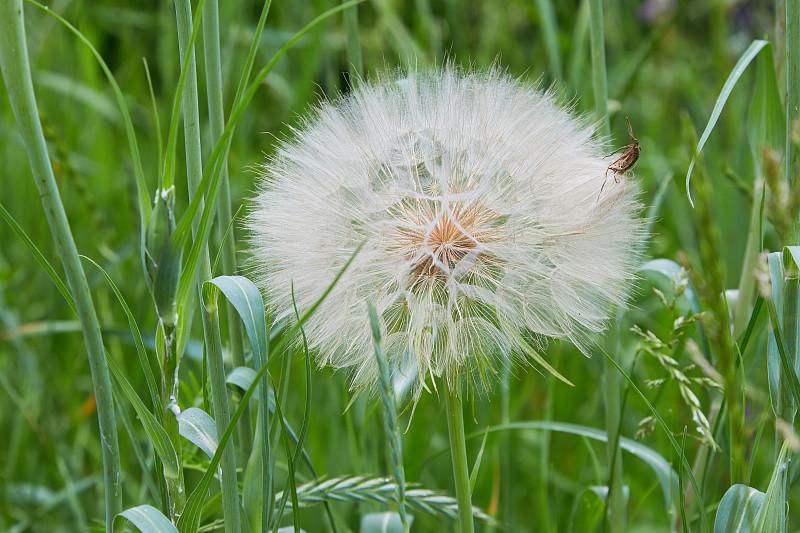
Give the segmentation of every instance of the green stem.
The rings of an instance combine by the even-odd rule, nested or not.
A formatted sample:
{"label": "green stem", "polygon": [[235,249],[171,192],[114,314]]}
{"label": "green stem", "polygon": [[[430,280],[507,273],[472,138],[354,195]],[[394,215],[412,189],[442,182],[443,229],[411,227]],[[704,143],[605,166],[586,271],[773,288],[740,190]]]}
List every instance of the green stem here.
{"label": "green stem", "polygon": [[[215,145],[222,135],[224,127],[224,119],[219,30],[219,17],[218,0],[206,0],[202,22],[205,54],[207,97],[208,101],[211,143]],[[223,273],[233,275],[237,270],[235,251],[235,228],[231,227],[225,242],[221,242],[232,218],[230,189],[227,165],[227,150],[220,160],[221,170],[220,198],[217,207],[218,231],[222,249],[222,257]],[[232,360],[234,367],[245,366],[243,339],[240,321],[232,305],[229,301],[226,306],[228,321],[228,333]],[[238,435],[240,457],[244,463],[250,455],[252,435],[251,422],[247,409],[238,426]]]}
{"label": "green stem", "polygon": [[[216,302],[210,305],[204,300],[203,327],[207,335],[206,340],[214,417],[218,441],[221,442],[227,428],[230,423],[230,409],[227,394],[219,322],[218,308]],[[232,443],[228,442],[222,456],[220,466],[222,470],[221,482],[222,490],[222,506],[225,519],[225,531],[237,533],[241,530],[235,456]]]}
{"label": "green stem", "polygon": [[[188,48],[192,30],[191,4],[189,0],[179,0],[175,2],[181,65],[188,61],[187,73],[182,98],[188,187],[190,200],[203,192],[198,190],[202,175],[202,167],[196,70],[194,50]],[[214,420],[217,428],[217,435],[220,441],[230,421],[230,417],[222,356],[218,308],[214,305],[203,310],[203,324],[204,336],[208,357]],[[240,519],[236,465],[233,446],[231,442],[223,451],[221,462],[221,487],[225,532],[230,533],[238,533],[240,529]],[[207,245],[204,246],[199,258],[198,289],[202,299],[202,283],[211,278],[211,269]],[[193,221],[192,228],[193,237],[197,238],[202,202],[198,214]]]}
{"label": "green stem", "polygon": [[100,328],[89,289],[54,177],[41,125],[32,84],[24,26],[24,18],[21,0],[5,0],[0,3],[0,65],[11,105],[27,152],[41,201],[63,265],[81,324],[89,360],[99,422],[105,491],[106,531],[111,533],[114,517],[122,511],[122,496],[120,488],[120,459],[113,397]]}
{"label": "green stem", "polygon": [[[758,263],[761,250],[762,240],[761,210],[764,194],[764,181],[760,177],[754,181],[753,190],[754,194],[742,267],[739,284],[739,296],[734,309],[733,337],[737,338],[743,333],[749,321],[756,289],[756,278],[753,274]],[[757,167],[756,172],[760,172]]]}
{"label": "green stem", "polygon": [[[359,27],[357,5],[349,9],[345,10],[343,14],[345,29],[347,38],[346,43],[347,55],[349,63],[350,78],[352,83],[354,79],[359,78],[363,75],[363,63],[359,32]],[[342,0],[343,3],[347,0]]]}
{"label": "green stem", "polygon": [[[792,131],[796,122],[800,117],[800,2],[793,0],[786,0],[786,35],[787,79],[787,119],[786,151],[787,155],[786,178],[791,188],[795,187],[800,176],[800,147],[792,139]],[[797,244],[800,231],[798,227],[799,222],[796,218],[791,234],[786,241],[790,244]]]}
{"label": "green stem", "polygon": [[176,329],[174,324],[166,324],[162,319],[161,326],[164,342],[164,351],[162,359],[161,406],[162,404],[161,422],[177,454],[179,471],[177,477],[165,476],[168,500],[169,516],[172,520],[176,520],[182,512],[186,502],[186,494],[182,464],[180,435],[178,422],[176,418],[178,389],[178,377],[179,361],[176,351]]}
{"label": "green stem", "polygon": [[459,385],[444,384],[446,410],[451,454],[459,513],[460,533],[472,533],[474,529],[468,468],[464,427],[462,402],[459,391]]}
{"label": "green stem", "polygon": [[[500,459],[500,491],[502,514],[502,520],[509,527],[508,531],[513,531],[515,526],[514,505],[514,494],[512,491],[511,447],[510,442],[511,436],[511,432],[502,432],[499,445]],[[502,382],[500,388],[501,400],[500,404],[501,412],[501,424],[506,425],[510,423],[510,389],[509,385],[511,372],[510,366],[507,364],[502,367]]]}
{"label": "green stem", "polygon": [[610,124],[608,114],[608,94],[604,39],[603,8],[602,0],[589,0],[590,32],[593,88],[597,118],[601,121],[603,135],[610,136]]}
{"label": "green stem", "polygon": [[[604,363],[606,410],[607,450],[607,462],[612,469],[609,476],[610,491],[608,504],[610,532],[616,533],[625,530],[625,510],[622,487],[622,477],[623,469],[621,452],[618,446],[620,421],[621,416],[619,391],[620,379],[611,362],[606,359]],[[605,57],[603,6],[602,0],[589,0],[591,52],[596,117],[601,121],[603,135],[610,136],[610,123],[607,104],[608,96],[607,75]]]}

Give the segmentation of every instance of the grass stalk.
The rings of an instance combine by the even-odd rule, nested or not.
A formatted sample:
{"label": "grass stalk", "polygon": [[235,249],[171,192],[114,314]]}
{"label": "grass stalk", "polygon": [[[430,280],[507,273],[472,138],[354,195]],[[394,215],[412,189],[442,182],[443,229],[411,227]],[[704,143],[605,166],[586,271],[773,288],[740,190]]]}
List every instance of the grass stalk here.
{"label": "grass stalk", "polygon": [[[350,79],[352,80],[363,76],[363,59],[360,41],[358,15],[358,6],[354,6],[350,9],[348,9],[343,12],[344,23],[346,35],[346,46],[349,65]],[[342,0],[342,4],[346,1]]]}
{"label": "grass stalk", "polygon": [[474,529],[469,476],[466,449],[463,415],[463,407],[458,384],[453,384],[452,389],[450,384],[444,383],[444,390],[445,402],[450,444],[450,448],[458,506],[459,524],[459,532],[464,533],[472,533]]}
{"label": "grass stalk", "polygon": [[[797,186],[798,177],[800,177],[800,147],[797,143],[792,141],[792,131],[800,116],[800,5],[797,1],[786,0],[786,37],[787,79],[786,126],[787,130],[786,141],[786,179],[791,189]],[[798,244],[798,237],[800,237],[800,220],[795,219],[791,232],[787,237],[787,244]]]}
{"label": "grass stalk", "polygon": [[173,409],[177,404],[178,388],[178,376],[179,360],[177,354],[175,325],[166,323],[162,318],[160,327],[164,342],[164,350],[162,360],[161,402],[162,406],[161,422],[176,452],[178,463],[178,475],[174,477],[165,476],[166,487],[167,491],[169,517],[174,520],[181,514],[186,501],[186,495],[181,455],[181,445],[179,429],[176,413]]}
{"label": "grass stalk", "polygon": [[605,44],[602,0],[589,0],[590,35],[593,89],[596,116],[601,123],[601,134],[607,137],[610,136],[610,123],[608,115],[608,87],[605,54]]}
{"label": "grass stalk", "polygon": [[[605,419],[607,434],[607,464],[614,467],[609,476],[609,492],[607,506],[609,513],[609,528],[612,533],[616,533],[625,530],[625,509],[623,491],[623,468],[621,452],[618,446],[621,414],[621,406],[619,392],[621,383],[619,376],[607,358],[604,362],[605,388]],[[608,91],[605,55],[605,46],[603,8],[602,0],[589,0],[590,35],[593,88],[596,114],[601,123],[601,133],[606,137],[610,136],[610,120],[608,114]],[[609,331],[608,335],[614,337],[613,332]]]}
{"label": "grass stalk", "polygon": [[753,199],[742,268],[739,284],[739,296],[734,310],[733,337],[737,338],[744,333],[750,318],[750,313],[752,309],[752,304],[756,289],[756,279],[753,273],[758,263],[763,240],[762,233],[761,212],[764,195],[764,183],[762,179],[756,179],[753,185]]}
{"label": "grass stalk", "polygon": [[405,533],[410,531],[406,514],[405,491],[405,475],[404,471],[401,433],[397,424],[397,411],[396,400],[391,382],[389,370],[381,345],[381,338],[380,327],[375,306],[370,303],[368,309],[372,328],[373,342],[376,357],[380,371],[379,376],[379,384],[383,408],[384,428],[388,444],[396,486],[396,495],[400,519]]}
{"label": "grass stalk", "polygon": [[[197,90],[197,81],[194,50],[188,48],[192,30],[192,19],[190,0],[180,0],[175,3],[181,64],[188,62],[186,80],[182,95],[188,188],[190,199],[203,192],[198,190],[203,173],[199,123],[199,110]],[[211,387],[213,414],[217,430],[217,438],[221,439],[230,420],[230,416],[222,355],[218,308],[215,304],[204,308],[203,321],[204,336],[209,362],[209,376]],[[223,451],[221,462],[221,481],[222,503],[226,533],[238,533],[240,529],[240,520],[236,466],[233,446],[231,442]],[[207,245],[201,250],[197,284],[202,298],[202,283],[211,278],[211,269]],[[198,238],[199,217],[195,217],[192,224],[193,235]]]}
{"label": "grass stalk", "polygon": [[24,25],[24,18],[21,0],[0,1],[0,66],[11,105],[26,150],[48,223],[64,268],[80,321],[90,365],[100,432],[105,493],[105,514],[106,532],[111,533],[115,516],[122,511],[122,497],[120,485],[120,458],[113,397],[100,328],[88,285],[55,180],[39,116],[32,83]]}
{"label": "grass stalk", "polygon": [[[210,135],[212,144],[216,144],[222,134],[224,127],[224,111],[222,83],[219,29],[219,7],[218,0],[206,0],[203,16],[203,36]],[[231,226],[226,239],[224,236],[232,218],[231,207],[231,200],[226,151],[220,160],[221,170],[220,196],[217,207],[218,228],[220,241],[222,248],[222,258],[223,274],[235,275],[237,270],[235,251],[235,228]],[[226,306],[228,331],[231,355],[234,368],[244,366],[244,341],[240,322],[232,305],[228,302]],[[251,418],[247,409],[238,426],[238,450],[243,463],[250,456],[252,436]]]}
{"label": "grass stalk", "polygon": [[[513,530],[514,526],[514,500],[513,485],[511,477],[512,473],[511,464],[511,447],[510,443],[511,435],[506,432],[501,434],[498,450],[500,454],[500,469],[501,483],[500,487],[502,515],[502,521],[509,526],[509,530]],[[510,382],[511,370],[509,365],[503,365],[502,370],[502,382],[500,388],[501,400],[500,398],[501,420],[501,424],[505,425],[511,423],[510,414]]]}

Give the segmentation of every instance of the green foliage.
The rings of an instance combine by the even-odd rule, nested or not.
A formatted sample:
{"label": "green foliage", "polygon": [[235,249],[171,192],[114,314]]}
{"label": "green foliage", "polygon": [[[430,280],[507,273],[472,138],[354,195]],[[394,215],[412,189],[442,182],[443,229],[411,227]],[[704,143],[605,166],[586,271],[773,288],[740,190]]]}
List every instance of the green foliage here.
{"label": "green foliage", "polygon": [[[85,270],[113,380],[119,430],[123,512],[113,519],[113,529],[193,532],[223,526],[217,470],[225,443],[235,448],[244,531],[284,530],[327,531],[389,531],[407,506],[410,532],[451,531],[458,517],[441,392],[433,390],[388,420],[391,387],[383,385],[384,397],[350,397],[348,375],[312,368],[299,322],[274,324],[257,288],[247,281],[246,243],[233,212],[247,206],[254,187],[254,170],[321,96],[347,92],[352,84],[398,66],[455,63],[483,68],[495,62],[511,73],[548,87],[577,111],[610,125],[609,152],[627,142],[626,115],[643,148],[635,173],[651,238],[641,276],[611,338],[598,341],[615,361],[604,370],[603,353],[588,359],[566,344],[531,345],[529,356],[547,375],[511,367],[506,389],[464,399],[473,514],[482,530],[590,531],[604,528],[609,471],[604,410],[608,369],[620,373],[619,448],[625,452],[623,475],[611,487],[627,491],[625,523],[634,530],[795,531],[800,499],[790,468],[793,422],[799,398],[797,228],[800,193],[784,159],[800,145],[800,125],[787,123],[786,89],[800,85],[785,57],[784,27],[794,43],[796,23],[782,25],[769,5],[738,2],[645,2],[531,1],[400,0],[219,3],[222,128],[211,133],[202,4],[193,3],[202,158],[196,197],[189,201],[181,117],[183,81],[173,3],[98,1],[24,5],[33,86],[50,164],[79,251],[95,265]],[[94,393],[80,323],[11,106],[0,105],[0,157],[4,168],[0,212],[0,449],[0,530],[65,533],[104,522],[103,445],[98,432]],[[233,422],[219,436],[211,414],[203,329],[192,317],[199,308],[197,282],[204,249],[217,259],[206,293],[218,290],[231,305],[218,307],[225,378]],[[180,472],[185,480],[186,507],[176,525],[170,524],[165,482]],[[177,372],[176,411],[166,410],[163,382],[168,355]],[[695,223],[688,200],[689,174],[695,191],[704,180],[703,223]],[[591,67],[590,36],[603,25],[605,68]],[[680,115],[704,133],[687,149]],[[594,84],[606,85],[607,102],[596,102]],[[739,463],[730,443],[742,442],[746,464]],[[716,390],[724,369],[730,397]],[[744,407],[731,420],[728,397]],[[712,226],[720,243],[708,258]],[[297,309],[302,324],[315,309]],[[218,203],[229,201],[230,210],[220,218]],[[241,323],[237,339],[226,326]],[[239,252],[225,258],[227,242]]]}

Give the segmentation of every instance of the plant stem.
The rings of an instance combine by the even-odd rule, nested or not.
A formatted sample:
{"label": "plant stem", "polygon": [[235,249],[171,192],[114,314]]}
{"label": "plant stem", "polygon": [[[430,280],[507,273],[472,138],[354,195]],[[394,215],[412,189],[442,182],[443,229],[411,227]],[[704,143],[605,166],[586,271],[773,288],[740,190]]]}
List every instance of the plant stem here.
{"label": "plant stem", "polygon": [[[800,176],[800,147],[792,139],[792,131],[796,122],[800,119],[800,3],[794,0],[786,0],[786,46],[787,84],[786,149],[786,179],[791,189],[797,186],[797,181]],[[798,237],[800,233],[800,221],[795,218],[792,230],[787,238],[787,244],[798,244]]]}
{"label": "plant stem", "polygon": [[176,329],[174,324],[166,324],[162,318],[161,326],[164,342],[164,350],[162,359],[161,406],[162,404],[161,422],[176,452],[178,460],[178,476],[174,478],[165,476],[168,500],[169,517],[174,521],[182,512],[186,502],[186,494],[182,464],[180,435],[178,422],[176,418],[177,405],[179,360],[176,351]]}
{"label": "plant stem", "polygon": [[[623,469],[621,452],[618,446],[620,421],[620,378],[610,361],[606,359],[604,363],[606,409],[607,449],[607,464],[614,469],[609,476],[610,489],[607,503],[610,531],[616,533],[625,530],[625,508],[622,489],[623,479]],[[608,115],[608,93],[604,41],[603,0],[589,0],[591,52],[596,117],[601,121],[603,135],[610,136],[610,121]],[[611,331],[608,335],[616,338]]]}
{"label": "plant stem", "polygon": [[610,136],[610,124],[607,104],[608,98],[607,77],[605,55],[603,12],[602,0],[589,0],[590,33],[594,99],[597,118],[601,121],[603,136]]}
{"label": "plant stem", "polygon": [[[359,34],[358,11],[358,6],[354,6],[350,9],[346,9],[343,13],[344,22],[347,39],[346,40],[346,45],[351,83],[355,79],[363,76],[363,65],[362,52]],[[347,0],[342,0],[343,3]]]}
{"label": "plant stem", "polygon": [[0,3],[0,65],[11,105],[25,146],[48,223],[64,268],[80,321],[90,365],[100,431],[105,493],[106,531],[111,533],[114,517],[122,511],[122,496],[120,488],[120,459],[113,397],[100,328],[91,295],[54,177],[38,113],[31,77],[24,27],[24,18],[21,0],[5,0]]}
{"label": "plant stem", "polygon": [[[188,61],[187,75],[182,97],[188,187],[190,200],[197,194],[204,194],[198,189],[202,176],[202,167],[196,70],[194,50],[187,49],[192,30],[191,4],[189,0],[179,0],[175,2],[181,65]],[[217,433],[217,439],[221,440],[230,421],[230,417],[222,356],[218,309],[216,305],[204,308],[203,321],[204,336],[209,362],[209,377],[211,385],[213,412]],[[226,533],[236,533],[240,532],[240,516],[238,498],[238,488],[235,457],[232,443],[228,443],[224,450],[220,465],[222,471],[221,480],[222,503]],[[197,283],[199,292],[202,300],[202,283],[212,277],[207,245],[201,252]],[[197,232],[200,221],[199,215],[192,223],[193,237],[198,238]],[[202,211],[202,205],[198,213]]]}
{"label": "plant stem", "polygon": [[458,385],[453,385],[453,389],[449,384],[445,383],[445,401],[450,443],[450,449],[455,481],[456,493],[458,505],[460,533],[472,533],[474,529],[468,468],[464,427],[462,402]]}
{"label": "plant stem", "polygon": [[[212,145],[218,141],[224,129],[224,116],[221,71],[218,0],[206,0],[203,17],[203,38],[205,54],[207,97],[208,99],[210,135]],[[227,165],[227,150],[220,160],[221,170],[220,198],[217,207],[218,229],[222,250],[223,273],[233,275],[237,269],[235,253],[235,227],[231,227],[226,239],[222,242],[223,238],[232,218],[230,189]],[[229,341],[233,367],[245,366],[243,339],[240,321],[232,305],[229,301],[226,306]],[[250,454],[252,434],[249,410],[246,410],[238,425],[239,456],[245,463]]]}

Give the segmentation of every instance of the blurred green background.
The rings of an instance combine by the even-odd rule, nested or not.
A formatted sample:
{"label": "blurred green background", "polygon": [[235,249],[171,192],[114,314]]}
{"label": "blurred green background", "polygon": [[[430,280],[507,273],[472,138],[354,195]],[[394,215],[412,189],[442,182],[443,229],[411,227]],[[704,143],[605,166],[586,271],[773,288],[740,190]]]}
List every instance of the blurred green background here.
{"label": "blurred green background", "polygon": [[[82,531],[103,519],[101,457],[89,369],[79,325],[53,284],[4,222],[0,234],[0,531]],[[629,117],[643,150],[635,174],[643,204],[650,205],[660,186],[668,181],[660,210],[655,214],[647,256],[669,258],[690,266],[697,264],[699,236],[683,184],[691,153],[680,128],[682,113],[702,132],[720,89],[736,61],[754,38],[781,41],[780,2],[736,1],[607,0],[604,4],[612,140],[609,151],[629,142],[624,117]],[[88,49],[51,16],[29,4],[25,6],[27,36],[40,115],[61,194],[80,253],[99,261],[120,287],[148,341],[155,337],[155,316],[138,256],[139,234],[134,177],[121,118],[108,83]],[[587,2],[576,1],[371,0],[357,6],[364,77],[405,65],[440,65],[448,61],[479,68],[495,65],[556,92],[562,101],[594,122]],[[113,71],[131,109],[150,191],[155,188],[160,163],[155,120],[143,61],[149,66],[161,132],[165,137],[179,70],[174,4],[168,1],[53,1],[48,7],[71,22],[93,43]],[[505,517],[511,531],[567,531],[576,499],[586,486],[605,484],[604,445],[569,435],[522,430],[509,432],[509,453],[500,453],[500,434],[489,435],[473,495],[474,505]],[[230,151],[229,168],[234,212],[253,195],[256,168],[317,100],[349,90],[353,69],[341,13],[311,31],[275,66],[240,122]],[[329,477],[353,473],[389,474],[378,401],[362,398],[349,409],[348,376],[325,369],[313,372],[311,427],[306,448],[318,471]],[[715,218],[722,233],[722,263],[730,286],[738,284],[750,205],[747,193],[754,163],[746,144],[746,122],[756,71],[751,67],[735,89],[703,154],[712,183]],[[577,386],[572,388],[534,371],[516,370],[509,391],[511,421],[550,419],[603,428],[602,358],[585,358],[572,347],[553,342],[548,351],[552,364]],[[0,99],[0,160],[3,171],[0,201],[59,272],[60,265],[6,96]],[[406,479],[454,495],[443,405],[436,394],[425,394],[404,437]],[[262,7],[258,1],[222,2],[221,31],[226,110],[230,104]],[[146,387],[123,312],[97,270],[86,269],[109,351],[141,394]],[[119,424],[125,505],[159,502],[150,478],[135,459],[137,452],[152,461],[143,433],[127,401],[116,406],[130,425]],[[630,488],[630,531],[667,531],[670,527],[659,488],[645,463],[625,455],[625,482]],[[309,20],[337,3],[330,0],[273,2],[256,64],[258,68]],[[639,281],[632,308],[621,323],[618,349],[632,355],[639,339],[627,331],[632,323],[668,335],[671,318],[653,295],[649,281]],[[745,356],[747,431],[754,434],[769,406],[762,339]],[[677,436],[693,421],[675,385],[647,392]],[[202,343],[192,344],[181,368],[183,407],[196,401],[202,374]],[[500,422],[500,394],[475,398],[466,421],[468,434]],[[767,428],[760,446],[747,445],[755,459],[751,484],[764,490],[773,468],[772,431]],[[300,426],[305,393],[303,360],[295,357],[286,416]],[[725,460],[713,462],[705,500],[711,512],[729,485]],[[357,530],[360,516],[381,506],[334,503],[333,508],[342,531]],[[639,421],[650,413],[632,394],[624,404],[622,435],[633,438]],[[453,522],[416,512],[414,531],[452,531]],[[301,512],[303,527],[310,532],[325,530],[322,508],[316,507]],[[634,379],[643,390],[647,379],[661,376],[660,367],[645,360],[636,366]],[[187,443],[189,486],[199,478],[204,458]],[[642,441],[674,462],[667,440],[656,430]],[[186,208],[185,179],[178,178],[177,213]],[[510,498],[499,496],[503,471],[511,473]],[[765,244],[774,250],[783,243],[768,226]],[[467,443],[471,464],[481,446],[480,435]],[[692,460],[701,445],[689,438],[686,456]],[[701,389],[698,393],[707,414],[711,395]],[[200,71],[201,115],[205,115],[203,76]],[[183,176],[184,157],[179,153],[177,176]],[[202,341],[198,319],[192,339]],[[781,58],[782,44],[775,44],[775,58]],[[240,238],[240,264],[247,258]],[[779,79],[785,68],[778,59]]]}

